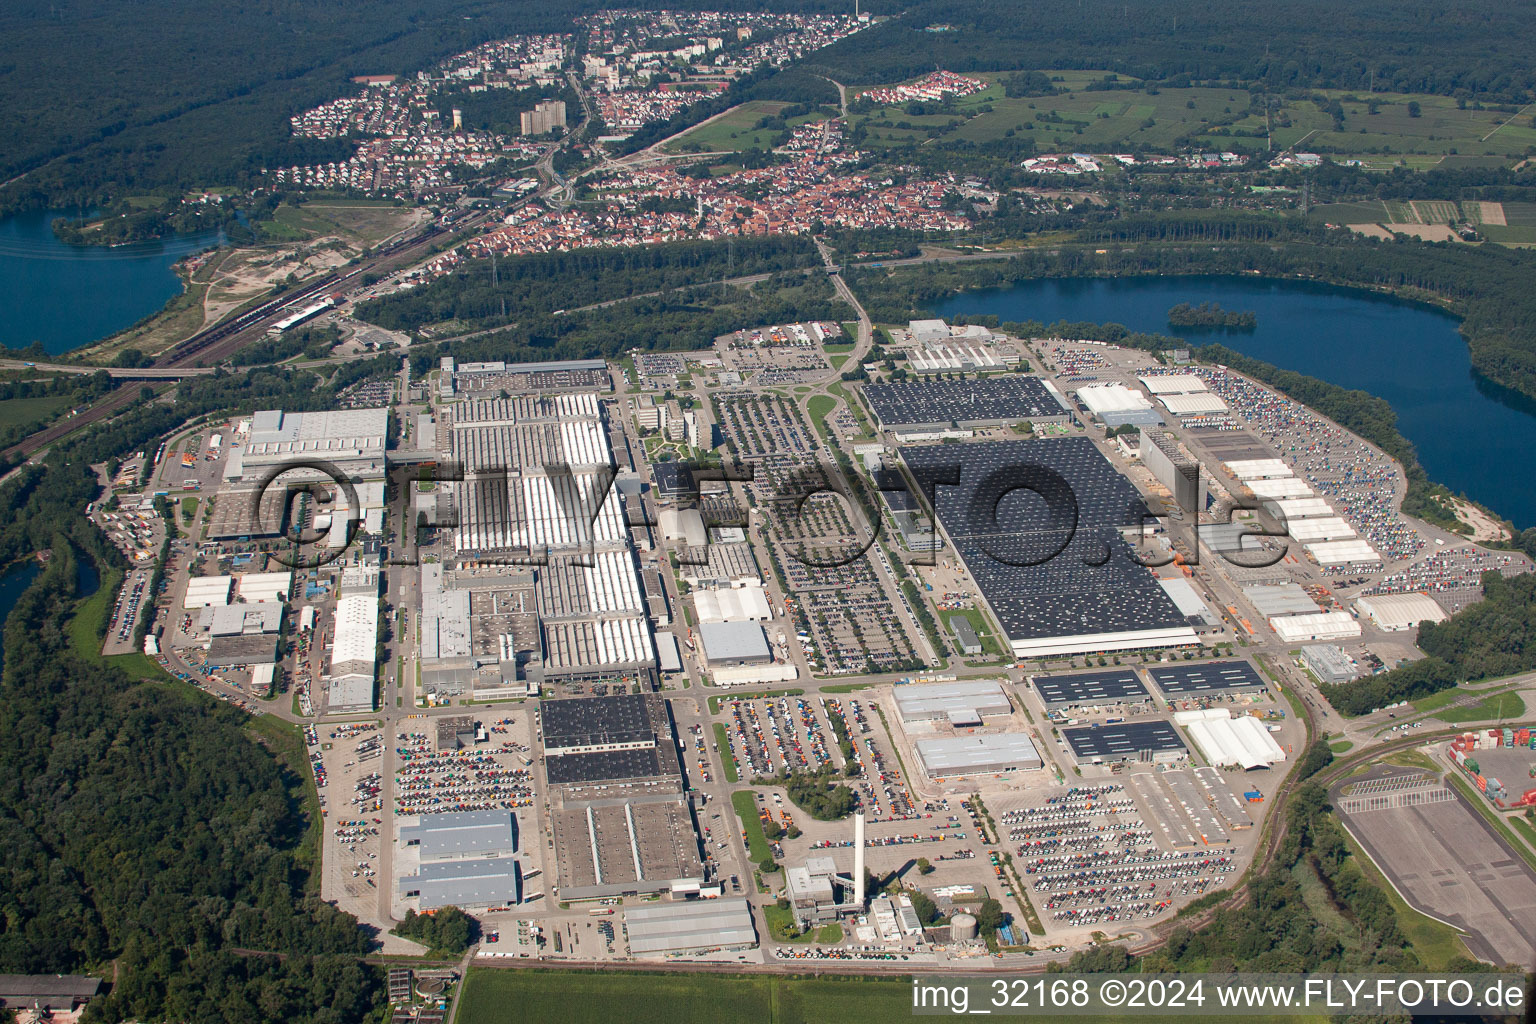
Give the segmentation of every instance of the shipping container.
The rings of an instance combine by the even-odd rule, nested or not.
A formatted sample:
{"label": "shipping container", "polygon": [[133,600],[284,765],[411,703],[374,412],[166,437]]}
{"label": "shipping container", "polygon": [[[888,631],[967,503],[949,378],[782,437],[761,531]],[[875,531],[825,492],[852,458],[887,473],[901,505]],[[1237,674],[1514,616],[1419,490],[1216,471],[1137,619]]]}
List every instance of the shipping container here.
{"label": "shipping container", "polygon": [[1467,771],[1475,775],[1480,771],[1480,765],[1476,759],[1469,757],[1465,761],[1464,765]]}

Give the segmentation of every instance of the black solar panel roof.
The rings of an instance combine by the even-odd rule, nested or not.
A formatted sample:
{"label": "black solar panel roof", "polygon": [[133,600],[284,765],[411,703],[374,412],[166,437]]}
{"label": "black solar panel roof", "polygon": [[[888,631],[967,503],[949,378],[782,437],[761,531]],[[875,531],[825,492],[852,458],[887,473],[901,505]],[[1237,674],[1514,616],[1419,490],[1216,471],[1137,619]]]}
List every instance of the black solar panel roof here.
{"label": "black solar panel roof", "polygon": [[1135,488],[1119,474],[1086,437],[901,448],[900,452],[919,482],[958,474],[959,486],[938,485],[934,497],[937,516],[1011,639],[1018,640],[1181,627],[1188,624],[1151,573],[1137,562],[1118,529],[1141,523],[1148,512]]}
{"label": "black solar panel roof", "polygon": [[1149,669],[1150,676],[1165,695],[1196,694],[1210,692],[1262,690],[1266,684],[1251,664],[1246,661],[1225,662],[1199,663],[1154,667]]}
{"label": "black solar panel roof", "polygon": [[1034,678],[1033,683],[1037,693],[1047,705],[1089,705],[1125,701],[1137,701],[1150,696],[1148,691],[1133,669],[1115,669],[1066,675]]}
{"label": "black solar panel roof", "polygon": [[1115,759],[1137,756],[1143,750],[1160,751],[1185,750],[1186,746],[1173,726],[1165,721],[1150,721],[1119,724],[1094,728],[1070,728],[1062,731],[1075,757],[1081,761],[1097,757]]}

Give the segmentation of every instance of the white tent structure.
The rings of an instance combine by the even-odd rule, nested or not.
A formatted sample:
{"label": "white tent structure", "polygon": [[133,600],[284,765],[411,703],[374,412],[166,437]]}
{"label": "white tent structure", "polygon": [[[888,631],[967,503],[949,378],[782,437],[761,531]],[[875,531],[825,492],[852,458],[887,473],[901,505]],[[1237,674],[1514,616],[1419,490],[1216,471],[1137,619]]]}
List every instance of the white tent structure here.
{"label": "white tent structure", "polygon": [[1205,759],[1216,766],[1236,765],[1247,770],[1266,768],[1285,761],[1285,754],[1259,719],[1249,716],[1232,717],[1228,708],[1175,712],[1175,721],[1184,727]]}

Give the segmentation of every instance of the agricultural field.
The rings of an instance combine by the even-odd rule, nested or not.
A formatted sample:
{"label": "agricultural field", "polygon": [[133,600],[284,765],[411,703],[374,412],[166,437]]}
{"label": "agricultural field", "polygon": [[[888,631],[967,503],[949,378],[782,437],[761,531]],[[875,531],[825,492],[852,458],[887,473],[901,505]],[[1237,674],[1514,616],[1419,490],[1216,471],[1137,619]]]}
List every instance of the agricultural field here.
{"label": "agricultural field", "polygon": [[1377,224],[1389,231],[1433,238],[1444,233],[1440,227],[1464,223],[1470,225],[1486,240],[1505,245],[1536,245],[1536,204],[1477,201],[1417,200],[1413,201],[1372,200],[1356,202],[1322,205],[1312,209],[1310,216],[1314,222],[1356,226],[1363,233],[1384,236]]}
{"label": "agricultural field", "polygon": [[[763,118],[774,116],[791,104],[781,102],[753,100],[739,105],[712,121],[699,125],[663,146],[664,151],[673,153],[692,152],[741,152],[754,148],[766,150],[771,148],[779,132],[755,127]],[[790,127],[826,118],[826,112],[815,112],[790,119],[785,123]]]}
{"label": "agricultural field", "polygon": [[[1008,98],[1004,94],[1005,73],[979,73],[972,76],[992,83],[988,89],[939,109],[936,103],[916,115],[895,104],[849,119],[865,128],[864,146],[876,149],[939,140],[983,142],[1021,135],[1034,140],[1038,153],[1065,150],[1103,152],[1141,146],[1156,152],[1192,148],[1258,153],[1300,148],[1353,156],[1383,167],[1404,163],[1422,170],[1445,162],[1502,164],[1536,146],[1536,129],[1527,111],[1459,109],[1450,97],[1380,93],[1364,98],[1346,92],[1326,92],[1282,100],[1268,119],[1245,90],[1199,87],[1155,91],[1091,90],[1085,88],[1105,74],[1097,71],[1047,72],[1068,92],[1053,96]],[[1345,114],[1341,130],[1326,107],[1337,99]]]}
{"label": "agricultural field", "polygon": [[273,223],[264,225],[269,234],[295,240],[327,236],[337,236],[357,247],[371,247],[411,225],[419,217],[415,211],[388,203],[357,200],[324,200],[297,205],[282,205],[273,213]]}
{"label": "agricultural field", "polygon": [[[534,1019],[544,1024],[596,1024],[618,1019],[634,1024],[817,1024],[831,1020],[844,1024],[879,1024],[913,1015],[911,981],[906,978],[825,978],[694,974],[549,971],[474,967],[468,973],[457,1019],[464,1024],[496,1024]],[[1214,1014],[1200,1018],[1212,1024],[1313,1024],[1330,1019],[1322,1015],[1281,1016],[1269,1015],[1226,1016]],[[1081,1024],[1118,1024],[1139,1018],[1126,1014],[1074,1016]]]}
{"label": "agricultural field", "polygon": [[[474,969],[468,973],[459,1020],[467,1024],[497,1024],[534,1019],[546,1024],[593,1024],[619,1019],[635,1024],[796,1024],[833,1020],[850,1024],[877,1024],[898,1015],[910,1015],[910,984],[904,979],[829,979],[667,974],[584,973],[552,971]],[[581,991],[581,999],[571,999],[572,991]]]}
{"label": "agricultural field", "polygon": [[[1353,93],[1333,91],[1320,94],[1328,101],[1338,100],[1344,113],[1342,130],[1337,130],[1332,116],[1311,98],[1286,100],[1272,114],[1274,151],[1293,147],[1307,150],[1345,154],[1402,154],[1465,160],[1488,157],[1511,158],[1523,155],[1536,141],[1536,130],[1529,117],[1530,111],[1459,109],[1453,97],[1380,93],[1363,98]],[[1266,147],[1265,118],[1261,109],[1201,138],[1201,145],[1252,151]],[[1409,104],[1416,104],[1419,114],[1415,117]]]}

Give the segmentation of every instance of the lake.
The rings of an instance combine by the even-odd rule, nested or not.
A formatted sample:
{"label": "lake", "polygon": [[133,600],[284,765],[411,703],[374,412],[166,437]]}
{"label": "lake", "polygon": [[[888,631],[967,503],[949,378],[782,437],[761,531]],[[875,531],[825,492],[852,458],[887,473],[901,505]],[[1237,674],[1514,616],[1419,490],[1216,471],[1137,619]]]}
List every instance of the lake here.
{"label": "lake", "polygon": [[55,237],[50,226],[55,219],[77,214],[39,211],[0,219],[0,344],[19,349],[39,340],[50,354],[60,354],[118,332],[157,311],[184,289],[172,266],[183,257],[220,243],[220,231],[207,231],[164,240],[111,247],[65,245]]}
{"label": "lake", "polygon": [[[1263,361],[1385,398],[1397,413],[1399,430],[1413,443],[1430,478],[1482,503],[1522,528],[1536,524],[1536,403],[1472,372],[1469,352],[1455,318],[1437,310],[1369,293],[1310,283],[1231,276],[1036,279],[1009,288],[963,293],[933,305],[936,317],[993,314],[1004,320],[1117,322],[1138,331],[1179,336],[1197,345],[1214,341]],[[1253,332],[1176,329],[1167,324],[1167,311],[1177,303],[1210,301],[1229,311],[1256,311],[1259,326]]]}
{"label": "lake", "polygon": [[[41,571],[41,565],[33,558],[29,558],[14,565],[0,577],[0,632],[3,632],[3,625],[22,594],[35,580]],[[0,665],[3,665],[3,645],[0,645]]]}

